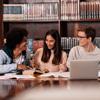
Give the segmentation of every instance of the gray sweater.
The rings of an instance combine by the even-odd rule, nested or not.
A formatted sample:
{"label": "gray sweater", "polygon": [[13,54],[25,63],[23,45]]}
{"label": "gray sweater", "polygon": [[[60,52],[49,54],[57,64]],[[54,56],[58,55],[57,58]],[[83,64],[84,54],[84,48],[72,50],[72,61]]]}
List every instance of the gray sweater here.
{"label": "gray sweater", "polygon": [[67,66],[70,67],[70,63],[72,60],[85,59],[92,59],[97,60],[95,59],[100,60],[100,50],[97,46],[94,51],[90,52],[86,52],[83,47],[79,46],[76,46],[74,47],[70,50],[67,62]]}

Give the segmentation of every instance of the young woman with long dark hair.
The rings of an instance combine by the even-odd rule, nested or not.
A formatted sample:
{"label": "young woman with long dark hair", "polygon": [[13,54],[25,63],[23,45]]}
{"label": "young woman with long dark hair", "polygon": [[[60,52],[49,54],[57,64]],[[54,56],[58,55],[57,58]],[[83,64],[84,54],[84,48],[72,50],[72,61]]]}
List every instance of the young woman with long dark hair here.
{"label": "young woman with long dark hair", "polygon": [[36,54],[35,59],[36,57],[35,62],[36,63],[39,65],[40,70],[45,71],[53,72],[62,71],[66,71],[67,69],[66,64],[67,60],[67,56],[66,52],[63,51],[61,47],[61,38],[58,31],[56,30],[49,30],[46,34],[44,39],[44,43],[43,48],[40,48],[36,51],[35,56]]}

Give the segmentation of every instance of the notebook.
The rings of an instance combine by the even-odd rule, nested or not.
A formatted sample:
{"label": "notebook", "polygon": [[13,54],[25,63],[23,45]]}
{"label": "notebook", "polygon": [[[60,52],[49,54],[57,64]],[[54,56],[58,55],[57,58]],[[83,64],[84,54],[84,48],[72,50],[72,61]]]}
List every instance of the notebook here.
{"label": "notebook", "polygon": [[70,70],[69,68],[70,74],[70,79],[97,79],[98,77],[98,66],[100,66],[100,61],[94,60],[89,60],[85,59],[87,60],[75,60],[71,61],[70,66]]}
{"label": "notebook", "polygon": [[40,77],[45,77],[56,78],[60,77],[65,78],[69,78],[69,72],[49,72],[47,73],[41,74]]}

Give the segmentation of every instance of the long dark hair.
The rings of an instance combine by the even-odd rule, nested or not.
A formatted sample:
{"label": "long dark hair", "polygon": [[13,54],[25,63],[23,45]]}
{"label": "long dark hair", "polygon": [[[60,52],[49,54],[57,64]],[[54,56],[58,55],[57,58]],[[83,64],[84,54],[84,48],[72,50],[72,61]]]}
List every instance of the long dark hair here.
{"label": "long dark hair", "polygon": [[54,57],[52,61],[53,64],[58,65],[60,63],[62,55],[61,41],[61,38],[59,32],[56,30],[49,30],[46,34],[44,40],[43,52],[41,60],[46,63],[47,62],[49,61],[51,55],[51,51],[52,50],[48,49],[46,42],[46,38],[49,34],[50,35],[55,39],[54,49],[53,47],[54,53]]}

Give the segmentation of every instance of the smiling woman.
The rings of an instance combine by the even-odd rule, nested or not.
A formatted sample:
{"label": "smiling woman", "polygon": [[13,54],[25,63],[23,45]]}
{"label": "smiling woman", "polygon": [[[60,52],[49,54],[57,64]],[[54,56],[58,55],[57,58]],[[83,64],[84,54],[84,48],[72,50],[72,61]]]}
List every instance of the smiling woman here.
{"label": "smiling woman", "polygon": [[4,74],[10,72],[16,71],[19,70],[23,70],[27,69],[27,66],[23,65],[22,64],[25,58],[24,57],[23,52],[26,51],[27,41],[27,37],[28,33],[27,30],[22,28],[17,27],[15,28],[14,28],[10,30],[9,31],[7,34],[6,38],[6,42],[4,46],[0,51],[0,74]]}
{"label": "smiling woman", "polygon": [[59,34],[57,30],[49,30],[46,34],[44,40],[43,48],[38,49],[35,54],[36,58],[35,56],[35,63],[37,63],[37,64],[42,71],[50,72],[55,71],[66,71],[67,69],[66,65],[67,57],[66,53],[63,51],[62,52],[61,43],[61,39]]}

